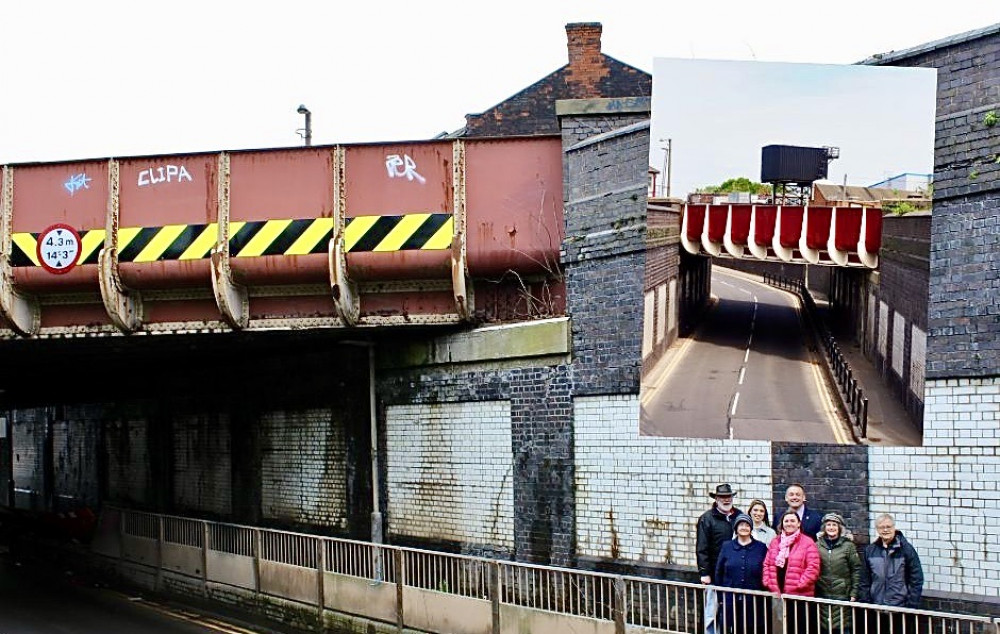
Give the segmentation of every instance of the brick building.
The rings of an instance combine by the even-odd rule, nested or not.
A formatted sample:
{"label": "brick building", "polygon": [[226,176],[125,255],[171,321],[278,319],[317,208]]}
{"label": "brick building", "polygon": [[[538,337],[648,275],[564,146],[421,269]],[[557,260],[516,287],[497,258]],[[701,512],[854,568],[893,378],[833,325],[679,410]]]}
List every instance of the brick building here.
{"label": "brick building", "polygon": [[623,98],[650,97],[652,78],[650,74],[604,54],[601,49],[602,24],[598,23],[572,23],[566,25],[568,45],[568,63],[521,91],[481,113],[466,115],[466,126],[452,135],[463,137],[559,134],[560,128],[555,106],[557,100],[600,98]]}

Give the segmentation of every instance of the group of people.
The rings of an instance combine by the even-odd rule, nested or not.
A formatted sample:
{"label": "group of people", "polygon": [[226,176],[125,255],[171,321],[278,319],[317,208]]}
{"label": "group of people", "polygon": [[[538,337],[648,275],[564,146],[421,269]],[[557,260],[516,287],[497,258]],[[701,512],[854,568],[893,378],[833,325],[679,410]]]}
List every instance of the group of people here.
{"label": "group of people", "polygon": [[[706,585],[747,590],[768,590],[772,593],[913,608],[918,607],[922,593],[923,575],[919,557],[913,547],[897,529],[892,515],[882,514],[876,518],[877,539],[865,547],[861,557],[843,517],[836,513],[822,514],[806,506],[806,490],[799,484],[791,484],[785,491],[786,508],[771,526],[765,501],[752,499],[745,514],[734,505],[735,490],[728,484],[721,484],[709,493],[714,505],[697,520],[697,563],[701,582]],[[761,596],[730,592],[723,595],[717,618],[728,632],[762,632],[767,610]],[[823,632],[844,631],[847,625],[844,610],[808,610],[808,605],[800,604],[790,617],[796,619],[796,630],[817,630],[809,624],[818,624]],[[814,612],[819,612],[820,623],[815,623]]]}

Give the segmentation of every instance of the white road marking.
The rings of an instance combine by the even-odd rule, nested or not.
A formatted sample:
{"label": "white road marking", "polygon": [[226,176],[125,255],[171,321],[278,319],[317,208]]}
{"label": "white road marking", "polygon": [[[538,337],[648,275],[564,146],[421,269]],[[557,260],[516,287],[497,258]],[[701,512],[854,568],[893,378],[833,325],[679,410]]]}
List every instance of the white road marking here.
{"label": "white road marking", "polygon": [[750,351],[750,349],[748,348],[745,353],[744,362],[745,363],[747,363]]}
{"label": "white road marking", "polygon": [[734,398],[730,413],[730,417],[734,417],[735,413],[739,399],[740,393],[736,391]]}
{"label": "white road marking", "polygon": [[739,385],[742,385],[744,381],[745,374],[746,368],[741,366],[738,382]]}

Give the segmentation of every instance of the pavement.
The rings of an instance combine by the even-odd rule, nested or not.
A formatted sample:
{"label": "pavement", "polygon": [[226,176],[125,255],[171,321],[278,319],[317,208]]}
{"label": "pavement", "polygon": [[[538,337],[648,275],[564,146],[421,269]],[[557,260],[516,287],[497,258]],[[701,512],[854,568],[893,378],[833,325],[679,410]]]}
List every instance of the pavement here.
{"label": "pavement", "polygon": [[[858,343],[850,333],[832,332],[834,337],[838,343],[842,354],[846,359],[869,402],[868,407],[868,433],[862,444],[877,446],[922,446],[922,433],[910,418],[908,413],[871,361],[865,357]],[[812,290],[819,311],[824,311],[828,305],[827,298],[821,293]]]}

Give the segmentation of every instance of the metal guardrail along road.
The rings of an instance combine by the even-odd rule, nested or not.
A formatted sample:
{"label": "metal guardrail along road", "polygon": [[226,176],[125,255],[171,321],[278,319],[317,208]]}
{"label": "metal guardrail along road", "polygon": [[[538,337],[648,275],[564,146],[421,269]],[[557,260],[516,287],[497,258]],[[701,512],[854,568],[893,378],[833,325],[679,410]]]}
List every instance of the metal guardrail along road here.
{"label": "metal guardrail along road", "polygon": [[156,584],[169,574],[200,581],[205,595],[220,591],[281,599],[306,611],[315,611],[317,625],[333,612],[428,632],[444,632],[559,631],[583,627],[595,632],[664,632],[704,634],[707,614],[719,633],[789,634],[797,632],[829,634],[1000,634],[1000,621],[988,617],[899,608],[718,588],[679,582],[550,567],[123,510],[105,510],[91,552],[115,560],[119,571],[129,568],[155,569]]}

